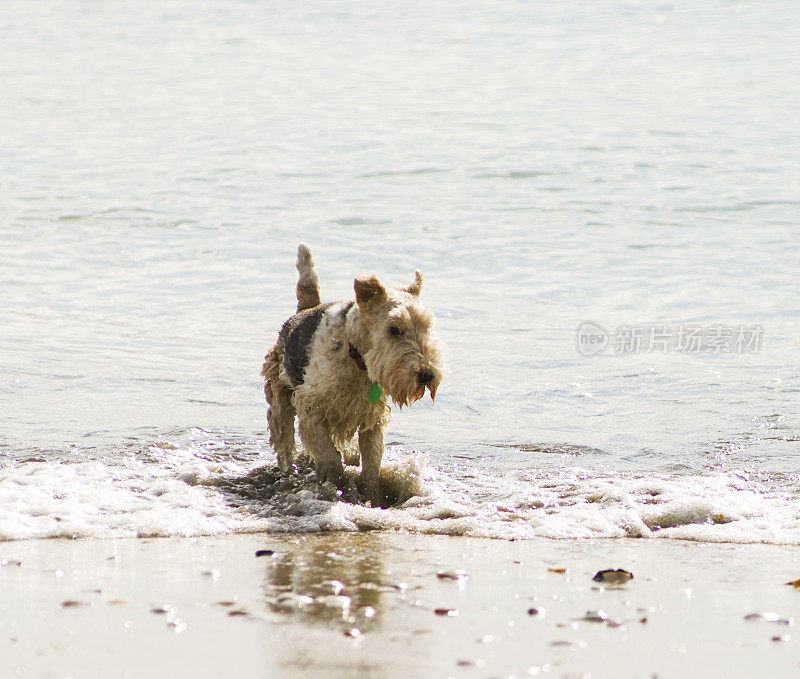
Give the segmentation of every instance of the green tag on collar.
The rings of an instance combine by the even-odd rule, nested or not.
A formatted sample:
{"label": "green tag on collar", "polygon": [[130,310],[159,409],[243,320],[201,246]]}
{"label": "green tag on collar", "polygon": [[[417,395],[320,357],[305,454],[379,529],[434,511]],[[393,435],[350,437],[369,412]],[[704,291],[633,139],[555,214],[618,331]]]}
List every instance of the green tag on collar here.
{"label": "green tag on collar", "polygon": [[374,404],[378,403],[378,402],[382,396],[382,390],[377,382],[373,382],[368,392],[368,399],[369,403]]}

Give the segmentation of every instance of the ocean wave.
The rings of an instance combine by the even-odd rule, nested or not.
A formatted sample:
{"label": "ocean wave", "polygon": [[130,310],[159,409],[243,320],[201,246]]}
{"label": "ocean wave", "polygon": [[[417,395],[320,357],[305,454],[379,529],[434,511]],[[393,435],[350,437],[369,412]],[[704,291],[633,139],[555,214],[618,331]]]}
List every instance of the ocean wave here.
{"label": "ocean wave", "polygon": [[376,508],[357,503],[357,467],[346,468],[352,494],[316,482],[311,465],[302,463],[293,475],[283,476],[259,453],[245,455],[243,442],[226,443],[219,435],[195,430],[166,442],[145,443],[134,450],[75,455],[60,461],[54,455],[28,456],[0,469],[0,540],[47,538],[101,538],[195,536],[255,532],[386,531],[512,539],[646,538],[741,543],[800,544],[800,490],[795,475],[778,476],[740,471],[671,475],[605,473],[568,466],[500,471],[482,462],[434,465],[424,454],[389,445],[381,472],[381,484],[388,508]]}

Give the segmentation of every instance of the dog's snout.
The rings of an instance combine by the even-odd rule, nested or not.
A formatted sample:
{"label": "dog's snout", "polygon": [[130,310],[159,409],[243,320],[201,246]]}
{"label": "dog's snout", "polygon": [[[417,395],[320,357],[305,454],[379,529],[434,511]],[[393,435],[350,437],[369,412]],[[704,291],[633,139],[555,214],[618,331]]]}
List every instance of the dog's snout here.
{"label": "dog's snout", "polygon": [[427,385],[434,380],[435,374],[431,370],[427,369],[423,369],[417,375],[419,383],[422,385]]}

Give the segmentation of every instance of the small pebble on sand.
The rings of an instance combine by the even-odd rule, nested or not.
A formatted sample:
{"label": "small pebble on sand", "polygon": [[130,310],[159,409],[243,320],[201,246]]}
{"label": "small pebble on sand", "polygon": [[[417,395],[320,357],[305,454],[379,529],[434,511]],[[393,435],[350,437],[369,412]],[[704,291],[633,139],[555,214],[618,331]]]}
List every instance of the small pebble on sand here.
{"label": "small pebble on sand", "polygon": [[624,584],[633,579],[633,574],[623,569],[605,569],[597,572],[593,578],[593,581],[609,584],[615,584],[617,585]]}
{"label": "small pebble on sand", "polygon": [[550,647],[567,647],[571,648],[575,646],[573,642],[566,640],[557,640],[550,643]]}
{"label": "small pebble on sand", "polygon": [[445,608],[438,608],[434,610],[435,615],[450,617],[455,617],[459,615],[459,611],[455,609]]}
{"label": "small pebble on sand", "polygon": [[185,631],[189,627],[181,618],[176,618],[167,622],[167,626],[177,633]]}
{"label": "small pebble on sand", "polygon": [[778,613],[770,611],[765,612],[753,613],[744,616],[744,619],[748,621],[763,620],[768,622],[790,626],[794,626],[794,619],[781,617]]}

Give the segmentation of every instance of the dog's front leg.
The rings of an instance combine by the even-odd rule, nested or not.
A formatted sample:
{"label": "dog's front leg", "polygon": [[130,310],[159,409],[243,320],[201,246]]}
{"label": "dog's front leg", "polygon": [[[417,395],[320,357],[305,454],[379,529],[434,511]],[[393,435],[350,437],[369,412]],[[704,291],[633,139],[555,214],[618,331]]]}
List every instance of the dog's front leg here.
{"label": "dog's front leg", "polygon": [[360,430],[358,435],[362,469],[361,474],[363,493],[367,500],[375,507],[381,506],[382,496],[379,481],[379,473],[384,445],[383,428],[379,425],[370,429]]}
{"label": "dog's front leg", "polygon": [[299,430],[300,436],[306,450],[314,460],[317,477],[320,482],[330,481],[340,489],[344,489],[344,471],[340,452],[335,446],[323,422],[316,417],[299,417]]}

